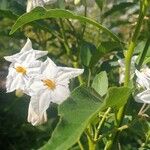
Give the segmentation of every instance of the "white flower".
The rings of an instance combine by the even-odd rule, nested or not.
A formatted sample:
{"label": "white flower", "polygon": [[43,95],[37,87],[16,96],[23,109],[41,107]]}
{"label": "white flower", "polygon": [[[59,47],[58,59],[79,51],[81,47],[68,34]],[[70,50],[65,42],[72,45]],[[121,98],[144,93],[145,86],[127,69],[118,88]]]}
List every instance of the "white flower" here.
{"label": "white flower", "polygon": [[134,98],[136,102],[143,103],[150,104],[150,89],[146,89],[148,90],[145,90],[142,92],[136,95]]}
{"label": "white flower", "polygon": [[[118,62],[120,66],[119,71],[119,82],[120,84],[124,83],[125,73],[125,60],[123,59],[119,59]],[[133,78],[135,70],[135,64],[138,56],[133,56],[131,62],[131,78]]]}
{"label": "white flower", "polygon": [[149,89],[150,87],[150,70],[146,65],[145,67],[140,70],[141,71],[135,70],[135,73],[137,77],[136,83],[137,82],[139,86],[145,89]]}
{"label": "white flower", "polygon": [[34,58],[35,60],[46,55],[47,55],[48,52],[46,51],[35,50],[32,48],[32,44],[29,38],[28,38],[26,43],[19,53],[15,54],[11,56],[6,56],[4,57],[7,61],[12,62],[14,62],[12,63],[19,61],[17,60],[21,61],[25,61],[23,60],[26,59],[30,60],[30,57]]}
{"label": "white flower", "polygon": [[9,71],[6,82],[6,88],[7,92],[11,92],[17,89],[19,89],[23,91],[23,92],[27,92],[27,91],[26,87],[28,83],[30,77],[32,77],[36,75],[40,72],[41,61],[35,60],[31,57],[30,56],[30,61],[27,60],[29,59],[26,59],[22,62],[19,63],[19,61],[15,63],[12,63],[9,68]]}
{"label": "white flower", "polygon": [[40,116],[43,116],[48,108],[51,102],[55,103],[60,104],[69,97],[70,93],[69,86],[69,80],[83,73],[84,70],[82,69],[77,69],[65,67],[60,67],[56,66],[52,60],[48,58],[42,65],[41,70],[41,75],[38,76],[38,77],[31,79],[30,84],[30,91],[29,93],[31,97],[30,106],[35,113],[39,118],[35,117],[37,118],[28,119],[29,122],[34,125],[35,123],[31,120],[38,120],[37,123],[42,118],[44,118]]}
{"label": "white flower", "polygon": [[33,50],[32,48],[32,44],[30,40],[28,39],[24,47],[22,48],[20,52],[14,55],[10,56],[3,57],[6,59],[6,60],[12,62],[9,67],[9,70],[6,82],[6,88],[7,92],[11,92],[17,89],[24,90],[22,91],[27,92],[26,89],[26,88],[29,78],[34,76],[39,73],[41,64],[41,61],[35,60],[47,54],[47,52],[37,50]]}

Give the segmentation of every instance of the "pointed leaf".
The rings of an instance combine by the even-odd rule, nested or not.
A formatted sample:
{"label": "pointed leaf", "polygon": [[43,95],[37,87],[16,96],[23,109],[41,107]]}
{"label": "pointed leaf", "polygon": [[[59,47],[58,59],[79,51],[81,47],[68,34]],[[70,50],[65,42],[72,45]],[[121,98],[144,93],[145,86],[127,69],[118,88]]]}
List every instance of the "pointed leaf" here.
{"label": "pointed leaf", "polygon": [[129,88],[123,88],[125,87],[120,88],[114,87],[116,88],[110,88],[110,89],[103,103],[92,90],[85,87],[79,87],[73,91],[71,95],[59,108],[59,114],[61,118],[56,128],[53,133],[51,138],[46,145],[41,148],[41,150],[66,150],[76,143],[93,117],[100,111],[112,106],[113,108],[117,108],[120,107],[126,103],[131,91],[130,90]]}
{"label": "pointed leaf", "polygon": [[24,25],[33,21],[41,19],[52,18],[61,18],[72,19],[76,19],[84,23],[88,23],[93,25],[107,33],[110,37],[119,42],[120,42],[119,38],[113,33],[105,27],[100,24],[97,22],[89,18],[83,16],[77,15],[71,12],[71,11],[60,9],[53,9],[47,10],[42,7],[38,7],[34,9],[31,12],[27,13],[23,14],[25,15],[20,16],[16,22],[13,26],[11,31],[10,34],[12,34],[18,29]]}
{"label": "pointed leaf", "polygon": [[97,92],[102,96],[103,96],[107,93],[108,87],[108,82],[107,73],[104,71],[101,72],[97,75],[95,77],[93,81],[92,86],[95,90]]}

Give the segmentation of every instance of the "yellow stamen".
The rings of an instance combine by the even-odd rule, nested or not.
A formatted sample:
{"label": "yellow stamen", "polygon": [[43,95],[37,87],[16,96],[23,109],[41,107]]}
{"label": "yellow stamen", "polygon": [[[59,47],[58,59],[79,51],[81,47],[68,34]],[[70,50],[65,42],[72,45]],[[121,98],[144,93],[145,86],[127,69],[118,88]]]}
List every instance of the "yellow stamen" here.
{"label": "yellow stamen", "polygon": [[15,68],[17,72],[22,74],[25,75],[27,71],[26,72],[26,68],[19,66]]}
{"label": "yellow stamen", "polygon": [[56,85],[54,81],[47,79],[46,80],[42,80],[42,81],[46,87],[47,86],[49,89],[54,90],[56,87]]}

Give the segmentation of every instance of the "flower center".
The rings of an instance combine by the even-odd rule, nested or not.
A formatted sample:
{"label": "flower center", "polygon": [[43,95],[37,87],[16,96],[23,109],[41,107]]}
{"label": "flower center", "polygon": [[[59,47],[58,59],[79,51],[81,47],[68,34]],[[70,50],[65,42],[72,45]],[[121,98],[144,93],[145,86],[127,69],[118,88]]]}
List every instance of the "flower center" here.
{"label": "flower center", "polygon": [[19,66],[15,68],[17,72],[22,74],[25,75],[27,71],[26,72],[26,68]]}
{"label": "flower center", "polygon": [[46,80],[42,80],[42,81],[46,87],[47,86],[49,89],[54,90],[56,87],[56,85],[54,81],[47,79]]}

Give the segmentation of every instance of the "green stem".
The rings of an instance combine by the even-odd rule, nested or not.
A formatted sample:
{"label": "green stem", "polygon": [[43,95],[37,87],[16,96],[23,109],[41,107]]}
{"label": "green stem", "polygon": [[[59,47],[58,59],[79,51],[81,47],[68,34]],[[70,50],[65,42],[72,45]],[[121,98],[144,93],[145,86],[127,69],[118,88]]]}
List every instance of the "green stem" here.
{"label": "green stem", "polygon": [[88,69],[89,72],[88,77],[87,87],[90,87],[91,75],[91,69]]}
{"label": "green stem", "polygon": [[66,37],[64,25],[62,19],[60,19],[61,30],[60,28],[60,30],[64,40],[64,43],[63,43],[66,50],[68,56],[70,56],[71,53],[68,41],[67,42],[67,37]]}
{"label": "green stem", "polygon": [[[127,87],[129,86],[130,76],[131,61],[135,47],[137,42],[138,36],[140,32],[141,27],[143,22],[144,17],[146,13],[146,11],[148,4],[148,0],[141,0],[140,7],[140,11],[137,23],[134,34],[133,35],[133,36],[128,48],[125,61],[125,81],[124,86]],[[121,107],[118,112],[117,115],[117,127],[120,127],[122,123],[125,113],[126,108],[126,104],[125,106]],[[113,149],[113,147],[116,142],[118,138],[118,132],[116,132],[107,143],[105,149],[105,150],[109,150]]]}
{"label": "green stem", "polygon": [[99,123],[99,124],[95,133],[94,140],[95,142],[97,140],[99,132],[101,129],[102,128],[107,116],[111,110],[111,108],[109,107],[104,114],[100,122]]}
{"label": "green stem", "polygon": [[95,150],[96,148],[96,143],[88,139],[89,146],[89,150]]}
{"label": "green stem", "polygon": [[[86,0],[84,2],[85,4],[84,15],[86,18],[87,14],[87,4]],[[82,33],[82,39],[83,39],[86,27],[86,22],[83,26]]]}
{"label": "green stem", "polygon": [[79,141],[81,140],[78,140],[78,144],[80,148],[80,150],[84,150],[84,148],[81,142]]}
{"label": "green stem", "polygon": [[93,134],[94,132],[91,125],[89,125],[86,130],[86,133],[88,141],[89,150],[95,150],[96,148],[96,143],[93,139]]}

